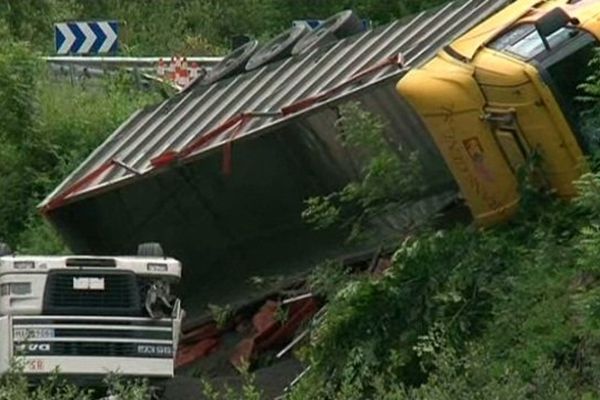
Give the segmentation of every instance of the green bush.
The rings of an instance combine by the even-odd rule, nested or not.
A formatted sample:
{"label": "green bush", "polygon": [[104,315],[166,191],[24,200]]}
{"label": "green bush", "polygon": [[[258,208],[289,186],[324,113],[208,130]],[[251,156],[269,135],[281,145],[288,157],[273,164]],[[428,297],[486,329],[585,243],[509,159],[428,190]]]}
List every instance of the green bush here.
{"label": "green bush", "polygon": [[394,255],[392,266],[382,279],[356,278],[331,297],[324,320],[313,332],[311,345],[302,353],[312,369],[290,398],[349,399],[539,399],[599,398],[600,394],[600,285],[600,173],[589,173],[579,181],[580,197],[571,204],[542,197],[535,206],[510,224],[486,230],[477,230],[467,226],[441,231],[426,231],[404,241]]}
{"label": "green bush", "polygon": [[346,8],[351,8],[357,11],[361,17],[372,20],[376,26],[444,2],[440,0],[405,0],[393,2],[383,2],[375,0],[302,0],[188,0],[184,1],[166,0],[154,0],[149,7],[147,2],[140,0],[123,1],[119,0],[46,0],[34,1],[0,0],[0,16],[14,36],[32,43],[35,48],[49,55],[53,50],[53,23],[72,20],[118,20],[121,25],[121,52],[129,55],[146,56],[168,56],[177,54],[193,56],[225,54],[228,50],[232,36],[249,35],[264,39],[275,35],[291,26],[291,21],[299,19],[323,19]]}
{"label": "green bush", "polygon": [[0,400],[92,400],[109,393],[119,400],[148,400],[151,396],[151,388],[147,381],[138,379],[126,380],[115,374],[110,374],[105,378],[102,389],[92,389],[79,387],[62,378],[59,370],[34,386],[29,382],[23,373],[23,369],[19,359],[15,359],[11,368],[8,372],[0,376]]}
{"label": "green bush", "polygon": [[49,77],[36,52],[26,43],[3,38],[0,42],[0,137],[3,145],[0,151],[0,190],[3,194],[0,203],[0,231],[3,239],[21,251],[40,253],[52,253],[64,251],[64,247],[49,227],[45,225],[36,210],[36,205],[96,147],[110,133],[135,110],[157,99],[155,94],[136,90],[129,76],[120,76],[99,81],[99,85],[87,87],[53,80]]}

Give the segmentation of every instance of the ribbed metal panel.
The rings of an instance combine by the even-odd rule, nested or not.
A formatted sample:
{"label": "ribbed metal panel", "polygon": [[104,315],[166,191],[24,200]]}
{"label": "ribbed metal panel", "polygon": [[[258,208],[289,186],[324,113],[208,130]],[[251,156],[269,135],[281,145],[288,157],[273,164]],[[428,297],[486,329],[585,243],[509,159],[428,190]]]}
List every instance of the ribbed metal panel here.
{"label": "ribbed metal panel", "polygon": [[[299,56],[289,58],[211,85],[198,85],[158,105],[141,110],[130,119],[69,177],[41,204],[46,204],[72,184],[110,160],[117,160],[132,169],[115,166],[82,188],[77,192],[87,192],[124,179],[135,179],[136,175],[132,170],[146,173],[153,169],[150,160],[167,151],[178,151],[202,135],[242,112],[261,111],[276,111],[286,106],[336,87],[367,68],[390,56],[402,54],[408,67],[420,66],[445,44],[506,4],[505,0],[473,0],[460,3],[449,3],[443,7],[380,27]],[[260,134],[275,123],[280,123],[294,116],[253,119],[237,137],[238,140],[247,135]],[[384,76],[397,72],[397,66],[390,65],[343,89],[340,95],[374,84]],[[389,109],[384,113],[393,119],[395,124],[411,112],[400,109]],[[201,150],[206,151],[223,143],[229,134],[226,132]],[[430,146],[429,138],[411,137],[418,142],[412,144],[415,149]],[[380,105],[396,103],[383,100]],[[79,193],[73,192],[68,197],[76,197]]]}
{"label": "ribbed metal panel", "polygon": [[[78,357],[90,356],[119,357],[173,358],[173,340],[172,321],[168,319],[113,318],[96,315],[92,317],[54,316],[13,316],[13,338],[15,350],[19,351],[20,356],[30,356],[45,357],[49,356]],[[36,337],[34,332],[49,331],[50,335],[43,337]]]}

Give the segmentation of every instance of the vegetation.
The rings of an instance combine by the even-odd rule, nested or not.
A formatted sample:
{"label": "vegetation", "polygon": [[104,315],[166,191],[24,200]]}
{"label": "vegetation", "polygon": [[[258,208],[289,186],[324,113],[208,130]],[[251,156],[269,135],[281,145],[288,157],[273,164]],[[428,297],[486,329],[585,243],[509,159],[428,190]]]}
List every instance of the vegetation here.
{"label": "vegetation", "polygon": [[242,379],[241,384],[241,388],[237,391],[227,384],[222,388],[217,388],[207,379],[201,377],[202,394],[209,400],[228,400],[232,399],[255,400],[261,400],[263,397],[261,390],[257,388],[254,377],[249,371],[248,365],[242,364],[238,369]]}
{"label": "vegetation", "polygon": [[221,306],[213,304],[209,304],[208,307],[210,313],[212,317],[215,322],[218,329],[222,329],[227,327],[230,323],[234,315],[231,306],[227,305]]}
{"label": "vegetation", "polygon": [[120,379],[115,375],[108,375],[105,381],[106,388],[98,390],[80,388],[68,382],[61,378],[58,371],[45,380],[39,385],[32,389],[30,385],[22,373],[22,366],[17,359],[10,371],[0,377],[0,400],[90,400],[95,399],[104,394],[114,396],[114,398],[121,400],[148,400],[151,396],[151,389],[147,381],[142,380],[128,381],[126,382]]}
{"label": "vegetation", "polygon": [[370,236],[375,236],[376,227],[374,222],[401,211],[409,201],[421,198],[424,189],[423,178],[421,174],[422,166],[417,153],[394,149],[384,135],[385,123],[376,115],[363,110],[359,103],[351,102],[339,107],[340,118],[336,121],[342,144],[353,151],[361,154],[364,161],[361,179],[349,183],[340,190],[327,195],[309,198],[306,202],[307,206],[302,215],[305,220],[317,229],[324,229],[338,224],[348,230],[348,241],[363,240]]}
{"label": "vegetation", "polygon": [[382,279],[359,278],[348,284],[332,298],[323,323],[314,331],[312,344],[303,356],[312,367],[308,377],[300,385],[292,398],[355,399],[374,398],[383,399],[488,399],[538,399],[597,398],[598,393],[598,293],[597,272],[600,231],[597,225],[600,175],[591,173],[581,180],[582,197],[571,206],[548,198],[539,207],[510,225],[486,231],[478,231],[469,227],[458,227],[445,231],[426,231],[404,242],[393,256],[393,264]]}
{"label": "vegetation", "polygon": [[227,53],[233,36],[248,35],[260,38],[271,37],[289,27],[291,21],[298,19],[323,19],[345,8],[355,9],[363,16],[372,20],[374,24],[384,23],[433,5],[444,3],[440,0],[403,0],[392,2],[383,2],[376,0],[219,0],[154,0],[150,2],[139,1],[105,0],[92,1],[84,0],[44,0],[36,1],[0,0],[0,16],[3,16],[10,31],[15,37],[33,44],[35,48],[47,54],[53,52],[53,38],[52,23],[69,20],[118,20],[122,27],[122,52],[132,55],[215,55]]}
{"label": "vegetation", "polygon": [[53,232],[43,223],[36,210],[36,205],[66,176],[112,131],[133,111],[151,101],[156,101],[156,95],[134,89],[129,76],[119,76],[100,81],[98,86],[82,86],[54,80],[49,76],[37,53],[29,42],[18,41],[9,35],[8,26],[0,19],[0,129],[0,138],[3,144],[0,154],[0,189],[3,194],[0,204],[0,226],[1,238],[23,252],[50,253],[64,251],[63,245]]}

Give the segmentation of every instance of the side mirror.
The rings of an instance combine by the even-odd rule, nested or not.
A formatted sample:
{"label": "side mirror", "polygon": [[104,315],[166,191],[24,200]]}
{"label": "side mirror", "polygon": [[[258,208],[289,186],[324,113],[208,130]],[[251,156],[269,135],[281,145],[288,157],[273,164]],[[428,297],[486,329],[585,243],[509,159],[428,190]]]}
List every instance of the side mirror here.
{"label": "side mirror", "polygon": [[541,38],[544,44],[545,48],[549,50],[550,48],[546,38],[555,32],[571,23],[576,24],[579,22],[575,19],[571,18],[562,8],[556,7],[544,15],[535,22],[535,27]]}

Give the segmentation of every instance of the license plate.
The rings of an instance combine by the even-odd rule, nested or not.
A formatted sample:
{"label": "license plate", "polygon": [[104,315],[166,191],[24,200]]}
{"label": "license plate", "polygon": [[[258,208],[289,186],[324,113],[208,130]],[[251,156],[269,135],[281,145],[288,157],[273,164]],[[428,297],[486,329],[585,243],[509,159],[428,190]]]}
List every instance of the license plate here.
{"label": "license plate", "polygon": [[90,277],[74,277],[73,280],[73,290],[105,290],[105,283],[104,278]]}
{"label": "license plate", "polygon": [[18,341],[24,341],[34,339],[55,338],[55,333],[54,329],[50,328],[14,328],[13,333],[13,340]]}

